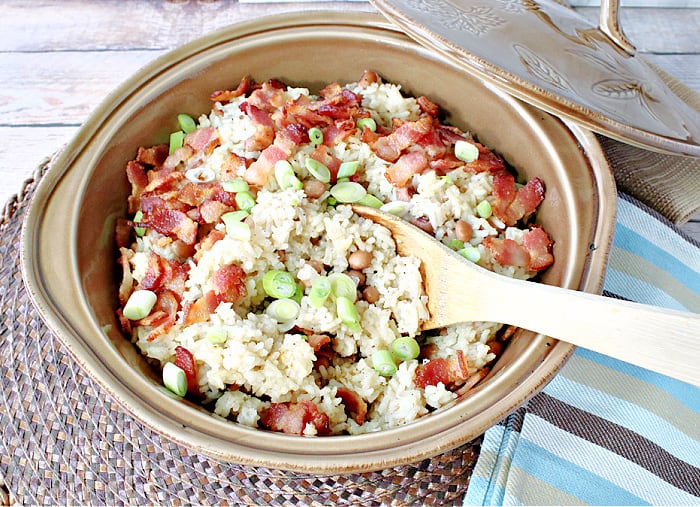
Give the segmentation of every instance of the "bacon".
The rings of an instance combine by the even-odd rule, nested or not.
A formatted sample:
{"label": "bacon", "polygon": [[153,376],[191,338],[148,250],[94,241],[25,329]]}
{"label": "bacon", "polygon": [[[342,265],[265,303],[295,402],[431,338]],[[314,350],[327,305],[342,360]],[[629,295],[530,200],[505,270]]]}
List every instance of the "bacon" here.
{"label": "bacon", "polygon": [[307,343],[312,347],[315,352],[317,352],[324,346],[331,343],[331,338],[325,334],[321,334],[311,333],[307,335]]}
{"label": "bacon", "polygon": [[147,341],[152,341],[163,334],[175,324],[179,305],[179,301],[176,295],[172,291],[164,290],[158,296],[151,314],[145,318],[138,321],[138,326],[150,326],[153,328],[147,337]]}
{"label": "bacon", "polygon": [[453,144],[461,140],[469,140],[458,128],[451,126],[440,124],[436,125],[436,129],[438,133],[443,140],[449,144]]}
{"label": "bacon", "polygon": [[149,148],[139,147],[135,161],[142,164],[153,166],[162,166],[169,154],[169,146],[165,144],[159,144],[161,145],[156,145]]}
{"label": "bacon", "polygon": [[433,129],[433,119],[426,115],[415,121],[404,123],[387,136],[379,137],[372,146],[372,148],[378,156],[385,160],[392,162],[396,161],[400,156],[402,151],[418,141],[422,137],[427,133]]}
{"label": "bacon", "polygon": [[341,398],[344,405],[346,414],[352,418],[358,425],[364,424],[367,413],[367,404],[356,392],[348,388],[342,386],[337,388],[336,395]]}
{"label": "bacon", "polygon": [[469,374],[465,357],[463,351],[458,350],[455,357],[451,359],[441,358],[431,359],[426,363],[419,366],[416,370],[414,380],[416,386],[424,389],[429,385],[437,385],[439,382],[446,386],[462,383],[468,378]]}
{"label": "bacon", "polygon": [[493,186],[493,193],[494,199],[492,205],[494,215],[506,224],[510,226],[515,225],[518,221],[534,212],[544,198],[545,191],[543,182],[538,178],[534,178],[526,183],[526,185],[517,190],[515,186],[515,177],[511,174],[504,171],[494,175]]}
{"label": "bacon", "polygon": [[181,297],[185,289],[185,283],[189,269],[189,264],[182,264],[175,260],[171,260],[165,259],[156,254],[151,252],[146,272],[139,285],[139,288],[158,292],[165,289],[173,292]]}
{"label": "bacon", "polygon": [[197,239],[197,224],[182,211],[167,209],[156,209],[142,223],[147,227],[151,227],[161,234],[166,235],[173,235],[187,244],[194,244]]}
{"label": "bacon", "polygon": [[[342,88],[338,85],[339,89],[326,87],[322,92],[324,100],[317,103],[316,108],[319,114],[336,119],[349,119],[356,115],[359,110],[361,102],[361,97],[350,90],[346,88]],[[324,90],[327,94],[323,95]]]}
{"label": "bacon", "polygon": [[217,129],[213,127],[202,127],[191,132],[186,135],[183,144],[189,146],[196,151],[201,151],[207,154],[211,153],[215,147],[220,144],[220,140]]}
{"label": "bacon", "polygon": [[250,165],[245,171],[244,178],[248,183],[262,187],[266,184],[269,176],[273,169],[276,162],[287,159],[290,153],[282,150],[275,142],[262,151],[259,158]]}
{"label": "bacon", "polygon": [[167,157],[162,166],[163,169],[167,169],[172,170],[176,169],[180,164],[187,161],[194,155],[195,151],[192,147],[187,145],[181,147],[177,149],[171,154]]}
{"label": "bacon", "polygon": [[302,435],[307,425],[312,424],[316,429],[317,435],[327,435],[331,434],[329,419],[327,415],[319,410],[316,404],[307,400],[296,403],[271,403],[269,407],[265,409],[261,412],[260,425],[273,431],[283,432],[289,434]]}
{"label": "bacon", "polygon": [[438,115],[439,109],[437,105],[424,96],[421,96],[416,99],[416,101],[420,109],[423,113],[433,117],[435,117]]}
{"label": "bacon", "polygon": [[348,119],[350,120],[337,120],[332,124],[328,125],[323,132],[323,144],[327,146],[333,146],[345,140],[355,132],[356,125],[354,120]]}
{"label": "bacon", "polygon": [[248,102],[252,105],[266,112],[272,112],[284,105],[285,99],[284,89],[286,86],[280,82],[275,80],[269,80],[261,85],[261,87],[253,91],[248,98]]}
{"label": "bacon", "polygon": [[199,387],[197,376],[197,371],[195,358],[189,350],[181,346],[177,346],[175,350],[175,365],[181,368],[185,373],[187,380],[187,392],[194,395],[199,396],[201,393]]}
{"label": "bacon", "polygon": [[223,301],[234,303],[247,295],[247,290],[245,282],[246,274],[240,266],[233,264],[222,267],[215,271],[211,279],[211,283],[214,293],[221,297]]}
{"label": "bacon", "polygon": [[465,167],[475,172],[475,173],[488,172],[495,174],[508,173],[504,162],[500,157],[483,145],[479,143],[473,142],[479,152],[478,158],[475,160],[466,164]]}
{"label": "bacon", "polygon": [[491,253],[495,261],[504,266],[512,266],[526,268],[529,266],[530,258],[528,252],[522,245],[511,239],[501,239],[488,237],[483,240],[483,244]]}
{"label": "bacon", "polygon": [[435,171],[439,175],[444,175],[452,170],[463,165],[463,162],[458,159],[453,155],[447,153],[444,157],[430,160],[429,164],[431,169]]}
{"label": "bacon", "polygon": [[395,186],[400,188],[406,186],[411,182],[414,175],[422,173],[428,166],[428,159],[424,151],[411,151],[404,154],[391,166],[386,170],[386,179]]}
{"label": "bacon", "polygon": [[136,161],[131,161],[127,162],[126,171],[127,178],[132,187],[130,196],[128,199],[128,203],[129,213],[134,213],[138,210],[140,203],[140,196],[148,185],[149,181],[143,165]]}
{"label": "bacon", "polygon": [[236,178],[238,175],[240,170],[246,168],[246,162],[244,158],[234,153],[229,152],[227,157],[224,160],[221,167],[221,180],[224,181]]}
{"label": "bacon", "polygon": [[194,260],[198,261],[205,252],[211,249],[216,242],[222,239],[226,236],[225,232],[214,229],[212,229],[195,247],[197,251],[194,256]]}
{"label": "bacon", "polygon": [[333,183],[337,181],[337,174],[342,161],[328,152],[327,146],[320,144],[315,150],[310,157],[325,165],[329,169],[330,175],[330,182]]}
{"label": "bacon", "polygon": [[550,266],[555,261],[551,252],[553,242],[545,230],[538,226],[534,226],[523,235],[523,246],[528,251],[530,259],[529,262],[529,268],[533,271],[540,271]]}
{"label": "bacon", "polygon": [[134,223],[133,222],[122,217],[118,217],[116,221],[115,226],[115,242],[117,247],[120,248],[129,246],[131,238],[131,232],[133,228]]}
{"label": "bacon", "polygon": [[254,105],[249,102],[243,102],[240,107],[241,111],[245,113],[252,121],[255,127],[255,133],[245,141],[245,148],[249,151],[261,151],[273,143],[275,135],[275,130],[272,120],[267,112]]}
{"label": "bacon", "polygon": [[418,217],[412,218],[409,222],[413,225],[419,228],[429,234],[434,235],[434,230],[432,225],[430,222],[429,218],[425,216]]}
{"label": "bacon", "polygon": [[122,306],[124,306],[128,300],[129,297],[132,292],[134,284],[134,279],[131,271],[130,260],[133,256],[133,251],[128,248],[120,247],[119,250],[120,252],[119,263],[122,269],[122,279],[119,288],[119,299]]}
{"label": "bacon", "polygon": [[221,90],[213,92],[210,96],[210,99],[215,102],[228,102],[235,98],[245,94],[249,92],[249,87],[255,83],[247,76],[244,76],[239,83],[235,90]]}
{"label": "bacon", "polygon": [[218,201],[214,200],[206,200],[199,207],[200,219],[205,223],[216,223],[220,220],[221,216],[227,212],[235,210],[234,208]]}
{"label": "bacon", "polygon": [[143,193],[151,193],[156,191],[163,192],[174,190],[177,183],[185,179],[184,173],[167,168],[163,168],[158,170],[152,170],[147,173],[149,181],[148,185],[144,188]]}

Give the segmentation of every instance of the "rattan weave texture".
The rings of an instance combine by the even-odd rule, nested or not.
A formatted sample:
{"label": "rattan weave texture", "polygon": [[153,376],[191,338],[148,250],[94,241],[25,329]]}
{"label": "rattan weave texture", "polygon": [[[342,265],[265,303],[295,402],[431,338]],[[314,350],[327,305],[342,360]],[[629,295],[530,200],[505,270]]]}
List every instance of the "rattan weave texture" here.
{"label": "rattan weave texture", "polygon": [[49,332],[30,302],[21,278],[19,244],[23,217],[38,182],[51,165],[46,159],[18,195],[6,204],[0,230],[0,421],[0,484],[6,491],[0,494],[0,501],[29,505],[43,504],[114,505],[354,505],[461,505],[479,449],[477,441],[431,459],[375,472],[325,477],[219,462],[193,452],[149,430],[127,413],[82,371],[58,339]]}

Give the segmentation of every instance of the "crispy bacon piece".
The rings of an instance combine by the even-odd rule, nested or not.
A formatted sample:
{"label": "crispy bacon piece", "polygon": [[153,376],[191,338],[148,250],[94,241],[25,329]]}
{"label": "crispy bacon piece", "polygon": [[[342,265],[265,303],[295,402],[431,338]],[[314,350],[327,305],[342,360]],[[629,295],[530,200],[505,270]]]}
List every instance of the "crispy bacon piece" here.
{"label": "crispy bacon piece", "polygon": [[372,148],[378,156],[385,160],[392,162],[396,161],[400,156],[402,151],[414,144],[427,133],[433,129],[433,119],[428,116],[424,116],[415,121],[405,122],[388,135],[377,139]]}
{"label": "crispy bacon piece", "polygon": [[466,380],[469,376],[466,359],[462,350],[458,350],[454,358],[450,359],[442,358],[431,359],[426,363],[419,366],[416,370],[414,381],[416,386],[424,389],[429,385],[436,385],[441,382],[446,386],[460,384]]}
{"label": "crispy bacon piece", "polygon": [[262,151],[273,143],[275,135],[275,129],[272,120],[267,112],[254,105],[249,102],[243,102],[240,107],[241,111],[247,115],[252,121],[255,127],[255,133],[245,141],[245,148],[249,151]]}
{"label": "crispy bacon piece", "polygon": [[483,243],[489,250],[494,258],[499,264],[519,267],[527,269],[531,271],[539,271],[545,269],[553,263],[553,257],[551,253],[551,249],[553,242],[545,231],[539,227],[534,227],[524,234],[522,245],[511,239],[500,239],[488,237],[484,239]]}
{"label": "crispy bacon piece", "polygon": [[345,407],[345,413],[349,416],[359,425],[363,425],[367,414],[367,404],[356,392],[348,388],[340,386],[336,390],[337,397],[341,398]]}
{"label": "crispy bacon piece", "polygon": [[128,199],[128,205],[129,213],[134,214],[139,208],[141,195],[149,183],[148,177],[142,164],[132,160],[127,163],[126,170],[127,179],[131,185],[131,194]]}
{"label": "crispy bacon piece", "polygon": [[148,185],[144,188],[143,193],[164,192],[170,191],[175,189],[177,183],[185,179],[184,173],[163,167],[162,169],[148,171],[147,175],[149,180]]}
{"label": "crispy bacon piece", "polygon": [[187,380],[187,389],[188,393],[198,396],[201,394],[199,387],[197,376],[197,371],[195,358],[189,350],[181,346],[177,346],[175,350],[176,357],[175,358],[175,365],[181,368],[185,373]]}
{"label": "crispy bacon piece", "polygon": [[199,207],[199,212],[202,223],[217,223],[224,213],[234,210],[234,207],[225,204],[215,200],[206,200]]}
{"label": "crispy bacon piece", "polygon": [[148,316],[138,322],[138,326],[150,326],[153,328],[147,337],[147,341],[152,341],[164,333],[174,325],[176,321],[179,305],[179,301],[176,295],[171,290],[164,290],[158,294],[156,302],[152,311]]}
{"label": "crispy bacon piece", "polygon": [[418,105],[420,109],[423,113],[433,117],[435,117],[439,114],[439,109],[437,105],[424,96],[421,96],[416,99]]}
{"label": "crispy bacon piece", "polygon": [[474,161],[465,164],[465,168],[472,170],[477,173],[486,172],[490,172],[494,174],[506,173],[507,172],[504,161],[496,154],[480,143],[472,142],[478,148],[479,154],[478,158]]}
{"label": "crispy bacon piece", "polygon": [[135,161],[142,164],[158,167],[158,166],[162,166],[169,153],[169,146],[165,144],[159,144],[161,145],[156,145],[149,148],[139,147]]}
{"label": "crispy bacon piece", "polygon": [[217,129],[213,127],[202,127],[191,132],[186,135],[183,144],[189,146],[196,151],[201,151],[207,154],[211,153],[215,147],[220,144],[220,140]]}
{"label": "crispy bacon piece", "polygon": [[523,235],[523,245],[528,252],[530,257],[529,266],[530,270],[535,271],[540,271],[550,266],[554,260],[551,250],[552,250],[553,242],[545,230],[540,227],[535,226]]}
{"label": "crispy bacon piece", "polygon": [[172,170],[178,167],[182,163],[187,161],[194,155],[195,151],[191,146],[186,145],[181,147],[177,149],[171,154],[167,157],[162,166],[163,169],[167,169]]}
{"label": "crispy bacon piece", "polygon": [[534,178],[528,181],[526,185],[516,190],[514,176],[506,172],[501,172],[494,175],[493,190],[494,199],[492,205],[494,215],[501,220],[507,225],[512,226],[519,220],[529,215],[535,211],[544,198],[545,191],[543,182],[538,178]]}
{"label": "crispy bacon piece", "polygon": [[320,143],[310,157],[325,165],[329,169],[330,175],[330,182],[333,183],[337,181],[337,174],[342,161],[330,153],[326,145]]}
{"label": "crispy bacon piece", "polygon": [[225,232],[213,229],[196,245],[195,244],[196,252],[194,255],[194,260],[198,261],[205,252],[211,249],[214,244],[218,241],[222,239],[226,236]]}
{"label": "crispy bacon piece", "polygon": [[175,293],[178,297],[182,297],[185,289],[185,283],[189,270],[189,264],[186,263],[182,264],[175,260],[171,260],[165,259],[152,252],[150,255],[148,265],[146,272],[139,285],[140,289],[150,290],[158,292],[165,288]]}
{"label": "crispy bacon piece", "polygon": [[214,92],[210,95],[210,99],[215,102],[228,102],[235,98],[248,93],[249,89],[255,83],[248,76],[244,76],[239,83],[235,90],[219,90]]}
{"label": "crispy bacon piece", "polygon": [[324,334],[317,334],[312,332],[307,335],[307,343],[312,347],[315,352],[317,352],[324,346],[331,343],[331,339],[328,335]]}
{"label": "crispy bacon piece", "polygon": [[246,162],[244,158],[234,153],[229,152],[227,157],[225,158],[221,167],[221,180],[224,181],[236,178],[238,175],[240,169],[244,169],[246,166]]}
{"label": "crispy bacon piece", "polygon": [[122,269],[122,279],[119,288],[119,299],[122,306],[125,305],[133,289],[134,283],[134,279],[131,271],[130,260],[134,255],[132,250],[124,247],[119,247],[120,252],[119,263]]}
{"label": "crispy bacon piece", "polygon": [[220,301],[217,295],[212,291],[208,291],[205,295],[196,300],[194,303],[186,303],[183,307],[183,312],[185,316],[184,321],[185,326],[200,322],[205,322],[209,320],[210,316],[216,309]]}
{"label": "crispy bacon piece", "polygon": [[224,301],[234,303],[247,295],[247,290],[245,282],[246,274],[240,266],[233,264],[219,268],[212,276],[211,283],[213,291]]}
{"label": "crispy bacon piece", "polygon": [[346,120],[337,120],[325,128],[323,132],[323,144],[327,146],[333,146],[345,140],[355,132],[356,126],[355,121],[351,119]]}
{"label": "crispy bacon piece", "polygon": [[412,181],[412,177],[416,174],[420,174],[429,167],[428,157],[425,152],[421,150],[411,151],[404,154],[391,166],[387,170],[385,175],[388,181],[398,188],[406,187]]}
{"label": "crispy bacon piece", "polygon": [[329,419],[327,415],[319,410],[315,403],[306,400],[296,403],[273,403],[266,409],[261,412],[260,425],[273,431],[283,432],[289,434],[302,435],[307,424],[312,424],[316,429],[318,435],[327,435],[331,434]]}
{"label": "crispy bacon piece", "polygon": [[147,227],[151,227],[161,234],[166,235],[173,235],[187,244],[194,244],[197,239],[197,224],[184,213],[178,210],[166,209],[157,209],[141,222]]}
{"label": "crispy bacon piece", "polygon": [[285,99],[284,89],[285,85],[276,80],[268,80],[262,84],[259,88],[251,92],[247,101],[252,105],[267,113],[272,112],[284,105]]}
{"label": "crispy bacon piece", "polygon": [[522,245],[511,239],[503,239],[488,237],[483,239],[483,244],[491,253],[495,261],[504,266],[508,265],[525,268],[529,266],[530,257],[527,251]]}

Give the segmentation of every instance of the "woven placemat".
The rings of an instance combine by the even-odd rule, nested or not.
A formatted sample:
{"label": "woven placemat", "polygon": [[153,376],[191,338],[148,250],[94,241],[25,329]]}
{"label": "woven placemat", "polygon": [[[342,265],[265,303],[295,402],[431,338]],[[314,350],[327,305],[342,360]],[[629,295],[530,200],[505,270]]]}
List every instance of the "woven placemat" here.
{"label": "woven placemat", "polygon": [[58,339],[49,332],[32,306],[22,282],[19,251],[21,225],[27,206],[40,179],[51,164],[46,159],[18,195],[6,204],[0,230],[0,375],[2,386],[0,394],[0,484],[5,490],[0,496],[0,501],[20,504],[136,505],[329,505],[450,505],[461,504],[479,451],[479,442],[475,441],[431,459],[375,472],[324,477],[220,462],[191,451],[151,431],[129,415],[97,384],[84,374]]}

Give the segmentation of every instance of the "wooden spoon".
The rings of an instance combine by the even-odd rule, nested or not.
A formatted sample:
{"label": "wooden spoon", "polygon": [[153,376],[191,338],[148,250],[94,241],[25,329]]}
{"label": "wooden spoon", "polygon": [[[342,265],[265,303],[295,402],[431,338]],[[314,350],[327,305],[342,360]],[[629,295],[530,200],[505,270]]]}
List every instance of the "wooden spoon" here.
{"label": "wooden spoon", "polygon": [[689,383],[700,386],[700,315],[629,302],[543,284],[514,279],[491,272],[465,259],[420,229],[399,218],[372,208],[353,205],[356,213],[386,227],[391,231],[400,255],[414,255],[421,260],[430,317],[421,327],[426,330],[469,321],[485,321],[509,324],[592,350]]}

